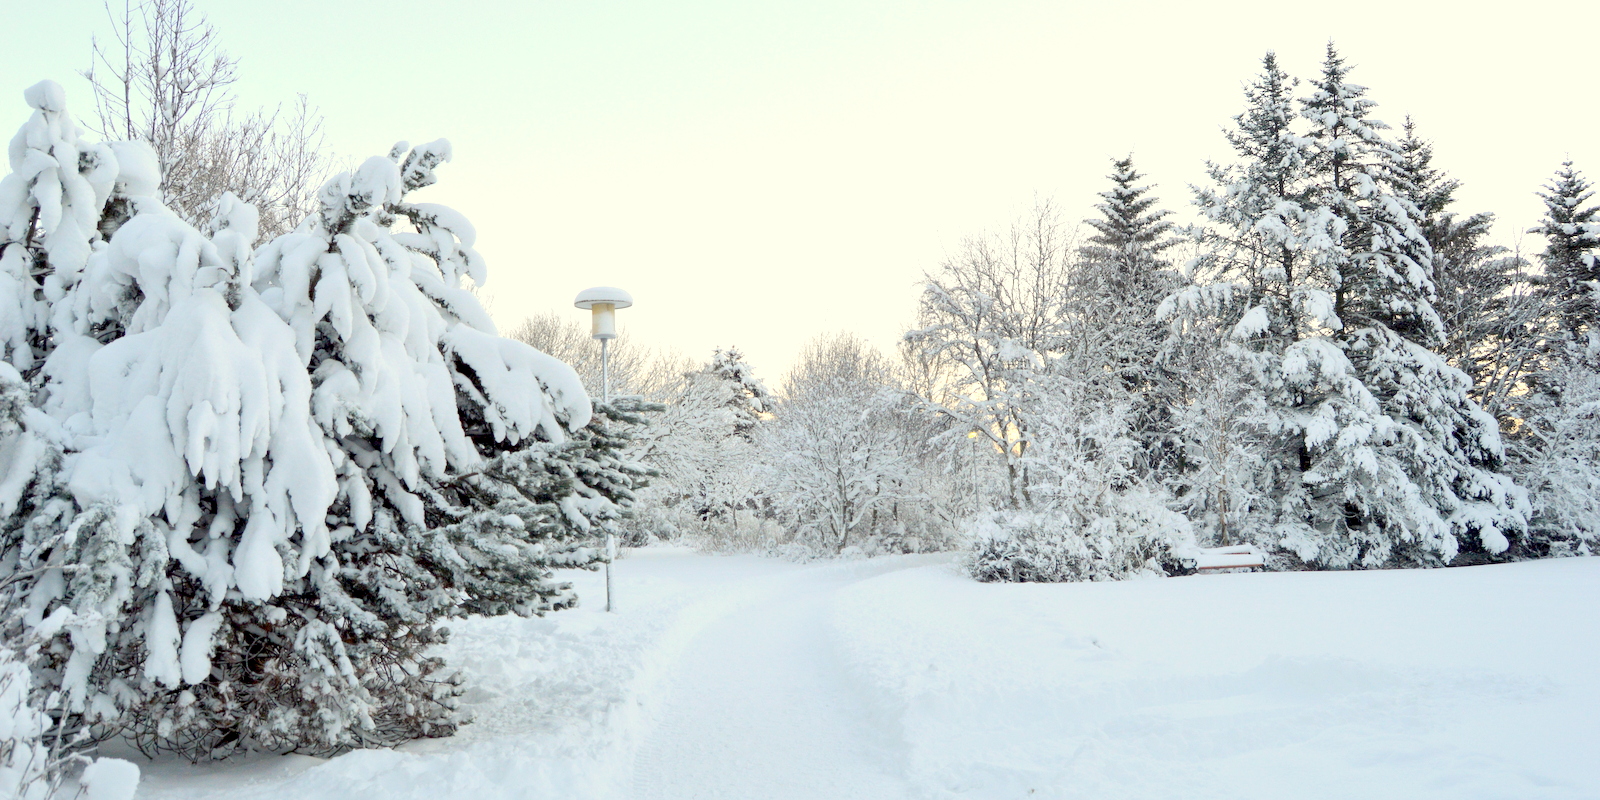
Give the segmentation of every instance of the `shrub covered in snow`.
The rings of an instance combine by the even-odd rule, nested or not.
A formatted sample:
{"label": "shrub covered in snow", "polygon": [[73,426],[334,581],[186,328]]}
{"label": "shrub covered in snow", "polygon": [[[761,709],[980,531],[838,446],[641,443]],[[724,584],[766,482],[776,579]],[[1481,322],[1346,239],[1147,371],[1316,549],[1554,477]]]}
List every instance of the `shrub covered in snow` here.
{"label": "shrub covered in snow", "polygon": [[914,445],[906,437],[897,417],[911,410],[903,392],[895,388],[890,363],[868,344],[850,335],[819,337],[804,352],[787,379],[783,397],[760,438],[764,488],[778,516],[796,540],[834,553],[891,535],[905,535],[900,506],[909,507],[920,500],[916,492]]}
{"label": "shrub covered in snow", "polygon": [[38,696],[60,697],[60,713],[98,737],[125,735],[143,748],[205,758],[244,748],[322,752],[451,732],[459,689],[429,648],[445,640],[441,620],[469,613],[539,614],[577,602],[550,569],[591,566],[602,558],[592,534],[618,517],[640,473],[617,456],[622,439],[593,416],[589,398],[570,367],[524,344],[502,338],[468,288],[487,278],[470,222],[447,206],[413,201],[452,153],[444,140],[372,158],[321,187],[318,212],[255,252],[256,209],[224,194],[205,234],[170,213],[155,195],[147,147],[83,144],[53,82],[27,91],[35,113],[11,144],[12,174],[1,183],[0,326],[8,364],[1,375],[0,551],[6,570],[31,575],[4,598],[26,631],[68,614],[37,658]]}
{"label": "shrub covered in snow", "polygon": [[1029,478],[1027,505],[977,516],[972,527],[972,542],[966,563],[970,574],[982,581],[1063,581],[1108,580],[1165,575],[1178,569],[1178,557],[1194,545],[1189,520],[1168,508],[1170,497],[1141,481],[1139,468],[1143,453],[1134,429],[1135,407],[1126,384],[1102,374],[1040,372],[1031,379],[1035,426],[1030,432],[1028,449],[1017,461]]}
{"label": "shrub covered in snow", "polygon": [[1173,547],[1173,535],[1181,536],[1189,530],[1186,518],[1167,509],[1161,498],[1145,491],[1106,497],[1107,504],[1087,515],[1028,510],[995,511],[977,518],[970,529],[973,540],[967,561],[968,571],[980,581],[1039,582],[1098,581],[1146,577],[1163,577],[1178,570],[1178,556]]}

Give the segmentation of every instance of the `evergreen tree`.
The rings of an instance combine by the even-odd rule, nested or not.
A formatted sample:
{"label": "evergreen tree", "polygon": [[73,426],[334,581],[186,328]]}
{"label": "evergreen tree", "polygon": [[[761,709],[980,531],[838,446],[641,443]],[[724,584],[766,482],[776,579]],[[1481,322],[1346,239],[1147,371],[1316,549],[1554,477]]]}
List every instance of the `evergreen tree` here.
{"label": "evergreen tree", "polygon": [[[26,179],[7,178],[8,220],[30,215],[51,224],[22,228],[16,249],[34,264],[12,305],[46,302],[48,314],[17,315],[53,350],[9,353],[24,364],[46,357],[30,393],[18,373],[0,377],[17,423],[0,432],[17,443],[8,450],[0,561],[18,581],[5,594],[9,636],[41,635],[35,695],[65,725],[200,759],[245,749],[325,752],[450,732],[459,689],[428,649],[448,635],[439,622],[468,613],[538,614],[576,602],[550,568],[591,566],[601,558],[593,534],[619,517],[641,472],[617,455],[627,442],[598,419],[572,369],[528,346],[500,338],[462,280],[486,278],[469,223],[447,207],[410,201],[451,153],[444,140],[369,161],[323,186],[318,214],[253,254],[257,211],[228,194],[218,200],[207,237],[153,199],[147,148],[101,147],[98,160],[63,157],[78,152],[56,86],[28,91],[37,112],[17,140],[115,177],[88,183],[105,215],[85,220],[53,215],[33,151],[20,151]],[[600,416],[626,419],[627,409],[603,409]],[[391,230],[401,216],[413,231]]]}
{"label": "evergreen tree", "polygon": [[1090,271],[1092,284],[1086,288],[1096,295],[1115,300],[1108,309],[1118,315],[1109,320],[1126,324],[1149,322],[1149,315],[1172,288],[1171,265],[1162,255],[1180,241],[1172,236],[1175,226],[1168,218],[1172,212],[1157,208],[1158,199],[1148,195],[1151,187],[1138,184],[1142,179],[1129,156],[1113,161],[1113,173],[1108,176],[1114,187],[1099,194],[1103,201],[1095,206],[1103,218],[1084,220],[1095,232],[1079,250],[1080,259],[1104,267]]}
{"label": "evergreen tree", "polygon": [[1584,347],[1600,308],[1600,245],[1600,205],[1585,205],[1595,196],[1592,185],[1566,160],[1553,181],[1539,195],[1546,205],[1546,213],[1540,224],[1528,232],[1543,235],[1549,244],[1539,257],[1545,271],[1538,281],[1539,295],[1556,310],[1556,323],[1567,339]]}
{"label": "evergreen tree", "polygon": [[[1163,316],[1217,314],[1236,321],[1221,327],[1242,366],[1266,399],[1258,426],[1271,435],[1252,485],[1269,486],[1278,503],[1269,532],[1258,527],[1250,535],[1262,543],[1287,549],[1308,566],[1336,567],[1447,563],[1466,547],[1502,554],[1526,517],[1522,491],[1497,470],[1501,453],[1496,424],[1469,397],[1470,380],[1429,349],[1443,343],[1443,327],[1432,307],[1431,250],[1416,223],[1418,208],[1389,190],[1401,154],[1384,139],[1363,88],[1347,81],[1347,65],[1330,44],[1321,74],[1300,106],[1306,132],[1290,129],[1284,113],[1287,82],[1269,55],[1265,74],[1246,93],[1252,109],[1237,118],[1239,129],[1228,138],[1245,162],[1231,169],[1213,168],[1219,189],[1201,191],[1196,199],[1212,225],[1201,237],[1209,252],[1198,261],[1224,280],[1185,290],[1164,303]],[[1262,164],[1257,153],[1277,160]]]}
{"label": "evergreen tree", "polygon": [[1432,251],[1432,278],[1436,291],[1435,307],[1444,327],[1445,343],[1440,351],[1451,365],[1465,372],[1473,381],[1473,397],[1496,418],[1527,369],[1534,365],[1532,349],[1537,337],[1531,323],[1538,301],[1522,289],[1526,261],[1504,247],[1487,243],[1494,217],[1487,212],[1461,217],[1449,210],[1460,183],[1432,165],[1433,145],[1417,136],[1414,124],[1408,117],[1399,146],[1401,155],[1391,180],[1395,193],[1412,203],[1419,213],[1417,224]]}
{"label": "evergreen tree", "polygon": [[1146,444],[1139,471],[1146,472],[1171,458],[1167,451],[1170,376],[1160,375],[1155,364],[1167,332],[1150,321],[1161,301],[1181,283],[1163,253],[1179,243],[1167,210],[1160,209],[1129,157],[1113,160],[1112,189],[1099,194],[1103,202],[1095,206],[1102,218],[1084,220],[1096,232],[1078,252],[1079,262],[1063,296],[1060,359],[1091,363],[1118,377],[1132,396],[1131,418],[1135,436]]}
{"label": "evergreen tree", "polygon": [[735,347],[724,349],[719,347],[714,350],[712,361],[706,369],[709,374],[728,384],[730,389],[727,405],[734,415],[734,433],[748,442],[753,440],[754,430],[759,423],[762,415],[768,412],[772,401],[771,393],[761,380],[754,377],[753,370],[743,359],[743,354]]}
{"label": "evergreen tree", "polygon": [[1150,381],[1149,367],[1163,337],[1159,329],[1148,324],[1159,303],[1177,286],[1178,277],[1163,253],[1180,242],[1172,235],[1175,229],[1168,210],[1157,208],[1158,199],[1148,195],[1151,187],[1138,184],[1142,177],[1135,169],[1130,156],[1113,161],[1112,189],[1099,194],[1103,201],[1095,206],[1103,218],[1084,220],[1096,233],[1078,251],[1080,262],[1067,284],[1066,325],[1077,327],[1079,321],[1100,331],[1097,345],[1108,368],[1122,375],[1131,388],[1142,388]]}
{"label": "evergreen tree", "polygon": [[1600,540],[1600,431],[1600,337],[1600,223],[1600,206],[1585,206],[1594,195],[1591,185],[1567,161],[1541,196],[1548,210],[1540,226],[1531,231],[1546,236],[1548,246],[1540,256],[1545,273],[1535,278],[1534,298],[1539,300],[1540,366],[1527,377],[1528,390],[1517,397],[1516,414],[1520,421],[1514,432],[1513,448],[1517,473],[1533,493],[1534,518],[1526,552],[1531,555],[1589,554]]}

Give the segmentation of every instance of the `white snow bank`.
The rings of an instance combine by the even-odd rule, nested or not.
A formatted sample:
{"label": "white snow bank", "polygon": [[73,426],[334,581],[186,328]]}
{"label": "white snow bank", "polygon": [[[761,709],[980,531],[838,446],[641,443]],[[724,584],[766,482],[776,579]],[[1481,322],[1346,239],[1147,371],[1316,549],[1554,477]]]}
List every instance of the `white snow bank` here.
{"label": "white snow bank", "polygon": [[863,695],[877,698],[879,718],[900,731],[906,770],[916,796],[978,798],[1458,798],[1491,797],[1592,798],[1600,795],[1591,749],[1600,738],[1600,690],[1593,678],[1600,659],[1600,558],[1444,570],[1222,575],[1104,584],[977,584],[942,566],[903,571],[856,584],[838,594],[833,611],[838,640]]}

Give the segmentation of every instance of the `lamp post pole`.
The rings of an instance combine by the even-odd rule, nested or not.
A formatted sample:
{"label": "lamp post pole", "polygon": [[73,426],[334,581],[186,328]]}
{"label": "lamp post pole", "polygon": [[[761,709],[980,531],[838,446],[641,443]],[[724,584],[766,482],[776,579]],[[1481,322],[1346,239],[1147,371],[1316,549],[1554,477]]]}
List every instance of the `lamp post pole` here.
{"label": "lamp post pole", "polygon": [[[592,337],[600,342],[602,361],[602,404],[608,406],[610,402],[609,363],[609,341],[617,336],[615,324],[615,310],[632,306],[632,297],[625,291],[612,287],[595,287],[581,291],[575,300],[575,307],[592,311]],[[607,560],[605,566],[606,612],[614,612],[613,595],[612,564],[616,555],[616,546],[613,532],[607,530],[605,541]]]}
{"label": "lamp post pole", "polygon": [[[613,600],[613,588],[612,565],[616,556],[616,548],[613,534],[609,529],[606,534],[605,545],[608,559],[605,565],[605,584],[606,604],[605,611],[609,613],[614,611]],[[602,361],[602,403],[608,407],[610,403],[609,364],[609,338],[600,338]]]}
{"label": "lamp post pole", "polygon": [[609,378],[609,339],[602,338],[600,340],[602,351],[602,403],[609,404],[610,400],[609,393],[610,389]]}

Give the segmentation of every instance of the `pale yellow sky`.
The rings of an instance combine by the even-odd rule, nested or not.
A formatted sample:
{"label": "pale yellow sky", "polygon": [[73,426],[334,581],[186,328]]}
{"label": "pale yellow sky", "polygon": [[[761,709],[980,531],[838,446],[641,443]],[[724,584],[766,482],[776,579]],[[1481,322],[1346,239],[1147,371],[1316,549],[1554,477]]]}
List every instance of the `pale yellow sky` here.
{"label": "pale yellow sky", "polygon": [[[913,315],[919,277],[966,235],[1004,225],[1040,197],[1054,197],[1070,220],[1087,217],[1111,158],[1131,151],[1168,206],[1182,211],[1206,160],[1230,157],[1219,130],[1242,106],[1241,89],[1269,48],[1298,76],[1312,76],[1329,37],[1335,40],[1392,124],[1410,112],[1437,146],[1436,163],[1464,182],[1458,211],[1498,213],[1500,238],[1509,245],[1541,212],[1533,193],[1566,157],[1600,179],[1600,100],[1595,99],[1593,51],[1600,15],[1594,3],[1135,3],[925,2],[464,3],[453,9],[431,2],[200,2],[241,64],[240,95],[251,106],[306,93],[326,113],[331,148],[356,159],[385,152],[394,140],[452,139],[456,155],[426,199],[456,205],[477,225],[496,319],[507,328],[526,315],[552,309],[583,319],[570,300],[583,287],[605,283],[629,289],[638,303],[618,316],[630,334],[706,358],[714,345],[740,345],[760,374],[775,383],[804,342],[821,331],[852,330],[889,349]],[[0,52],[0,128],[22,123],[21,89],[45,76],[63,82],[76,111],[88,113],[87,89],[73,71],[87,63],[88,36],[107,30],[97,3],[75,0],[33,4],[10,0],[0,11],[9,46]]]}

